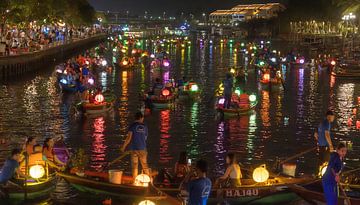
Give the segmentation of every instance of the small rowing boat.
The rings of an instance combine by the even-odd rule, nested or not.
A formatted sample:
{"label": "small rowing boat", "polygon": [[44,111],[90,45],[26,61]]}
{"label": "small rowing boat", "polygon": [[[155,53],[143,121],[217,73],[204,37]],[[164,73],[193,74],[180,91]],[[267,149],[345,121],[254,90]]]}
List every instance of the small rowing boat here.
{"label": "small rowing boat", "polygon": [[[313,204],[325,205],[326,203],[324,196],[322,185],[321,181],[316,181],[316,182],[301,186],[302,185],[293,185],[289,187],[291,191],[292,191],[307,201]],[[344,196],[344,194],[340,192],[339,194],[338,201],[338,205],[344,205],[348,203],[345,201],[350,201],[351,205],[360,205],[360,193],[356,191],[346,191],[346,196]]]}

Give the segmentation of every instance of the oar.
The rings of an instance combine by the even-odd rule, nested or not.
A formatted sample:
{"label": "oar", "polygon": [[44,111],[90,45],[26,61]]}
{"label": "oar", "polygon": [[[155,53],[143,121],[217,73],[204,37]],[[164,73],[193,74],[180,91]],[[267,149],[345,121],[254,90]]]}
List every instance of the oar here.
{"label": "oar", "polygon": [[351,202],[344,189],[341,183],[337,183],[339,184],[339,187],[341,191],[345,198],[345,201],[347,205],[351,205]]}
{"label": "oar", "polygon": [[106,167],[107,168],[117,162],[121,160],[125,157],[130,154],[130,151],[125,151],[127,152],[123,152],[119,157],[105,165],[102,169],[103,171]]}
{"label": "oar", "polygon": [[276,164],[275,166],[279,165],[280,166],[282,164],[291,160],[299,157],[312,151],[316,149],[317,149],[317,147],[313,147],[313,148],[308,149],[297,154],[289,157],[284,160],[281,161]]}

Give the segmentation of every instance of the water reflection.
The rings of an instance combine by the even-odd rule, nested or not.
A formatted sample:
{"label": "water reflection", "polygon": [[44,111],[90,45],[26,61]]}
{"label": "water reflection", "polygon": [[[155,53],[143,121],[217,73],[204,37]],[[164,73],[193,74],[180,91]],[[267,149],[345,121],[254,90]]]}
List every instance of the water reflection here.
{"label": "water reflection", "polygon": [[105,137],[104,133],[105,129],[105,122],[104,117],[97,117],[93,122],[93,129],[94,129],[92,138],[93,136],[91,151],[91,163],[90,167],[94,169],[99,171],[104,166],[106,162],[105,159],[107,145],[106,147],[105,142]]}

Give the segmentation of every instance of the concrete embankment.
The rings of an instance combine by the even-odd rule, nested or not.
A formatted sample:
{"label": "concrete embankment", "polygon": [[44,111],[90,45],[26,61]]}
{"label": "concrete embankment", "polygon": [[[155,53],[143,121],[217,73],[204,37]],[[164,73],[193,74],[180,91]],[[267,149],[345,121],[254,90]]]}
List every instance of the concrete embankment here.
{"label": "concrete embankment", "polygon": [[47,68],[55,63],[68,58],[79,53],[84,50],[92,47],[101,42],[106,41],[107,35],[105,34],[102,34],[94,36],[85,39],[74,41],[70,43],[56,46],[52,47],[42,50],[34,52],[11,56],[4,56],[0,57],[0,81],[6,81],[23,75],[29,73],[35,72],[43,68]]}

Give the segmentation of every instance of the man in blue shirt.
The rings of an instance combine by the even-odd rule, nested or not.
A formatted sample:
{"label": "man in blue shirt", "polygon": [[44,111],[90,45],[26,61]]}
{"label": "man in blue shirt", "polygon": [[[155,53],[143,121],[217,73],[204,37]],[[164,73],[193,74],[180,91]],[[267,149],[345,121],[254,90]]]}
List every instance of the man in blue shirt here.
{"label": "man in blue shirt", "polygon": [[1,170],[0,175],[0,185],[7,185],[10,179],[13,178],[14,174],[18,174],[20,176],[25,177],[25,175],[21,172],[20,171],[19,167],[19,163],[21,159],[21,150],[17,149],[13,149],[15,150],[12,150],[11,157],[6,160]]}
{"label": "man in blue shirt", "polygon": [[320,164],[324,164],[323,163],[328,161],[330,156],[330,152],[333,152],[333,146],[330,133],[331,127],[331,123],[334,121],[335,117],[333,112],[329,110],[326,114],[326,119],[323,120],[319,125],[317,130],[314,135],[318,143],[319,149],[319,156]]}
{"label": "man in blue shirt", "polygon": [[148,129],[146,125],[144,123],[144,117],[142,113],[138,111],[135,115],[135,121],[129,128],[127,137],[122,147],[121,146],[121,151],[124,152],[127,147],[131,154],[132,174],[133,178],[135,179],[138,174],[138,163],[140,159],[140,161],[142,168],[145,174],[150,175],[149,170],[147,162],[147,157],[146,142],[148,135]]}
{"label": "man in blue shirt", "polygon": [[[206,205],[209,196],[211,191],[211,187],[212,185],[211,181],[206,175],[208,167],[207,162],[203,160],[199,160],[196,164],[195,173],[190,174],[185,178],[185,182],[188,182],[187,187],[187,191],[189,194],[189,198],[188,205]],[[190,181],[188,180],[192,177],[194,178]],[[191,176],[194,174],[196,176]]]}

